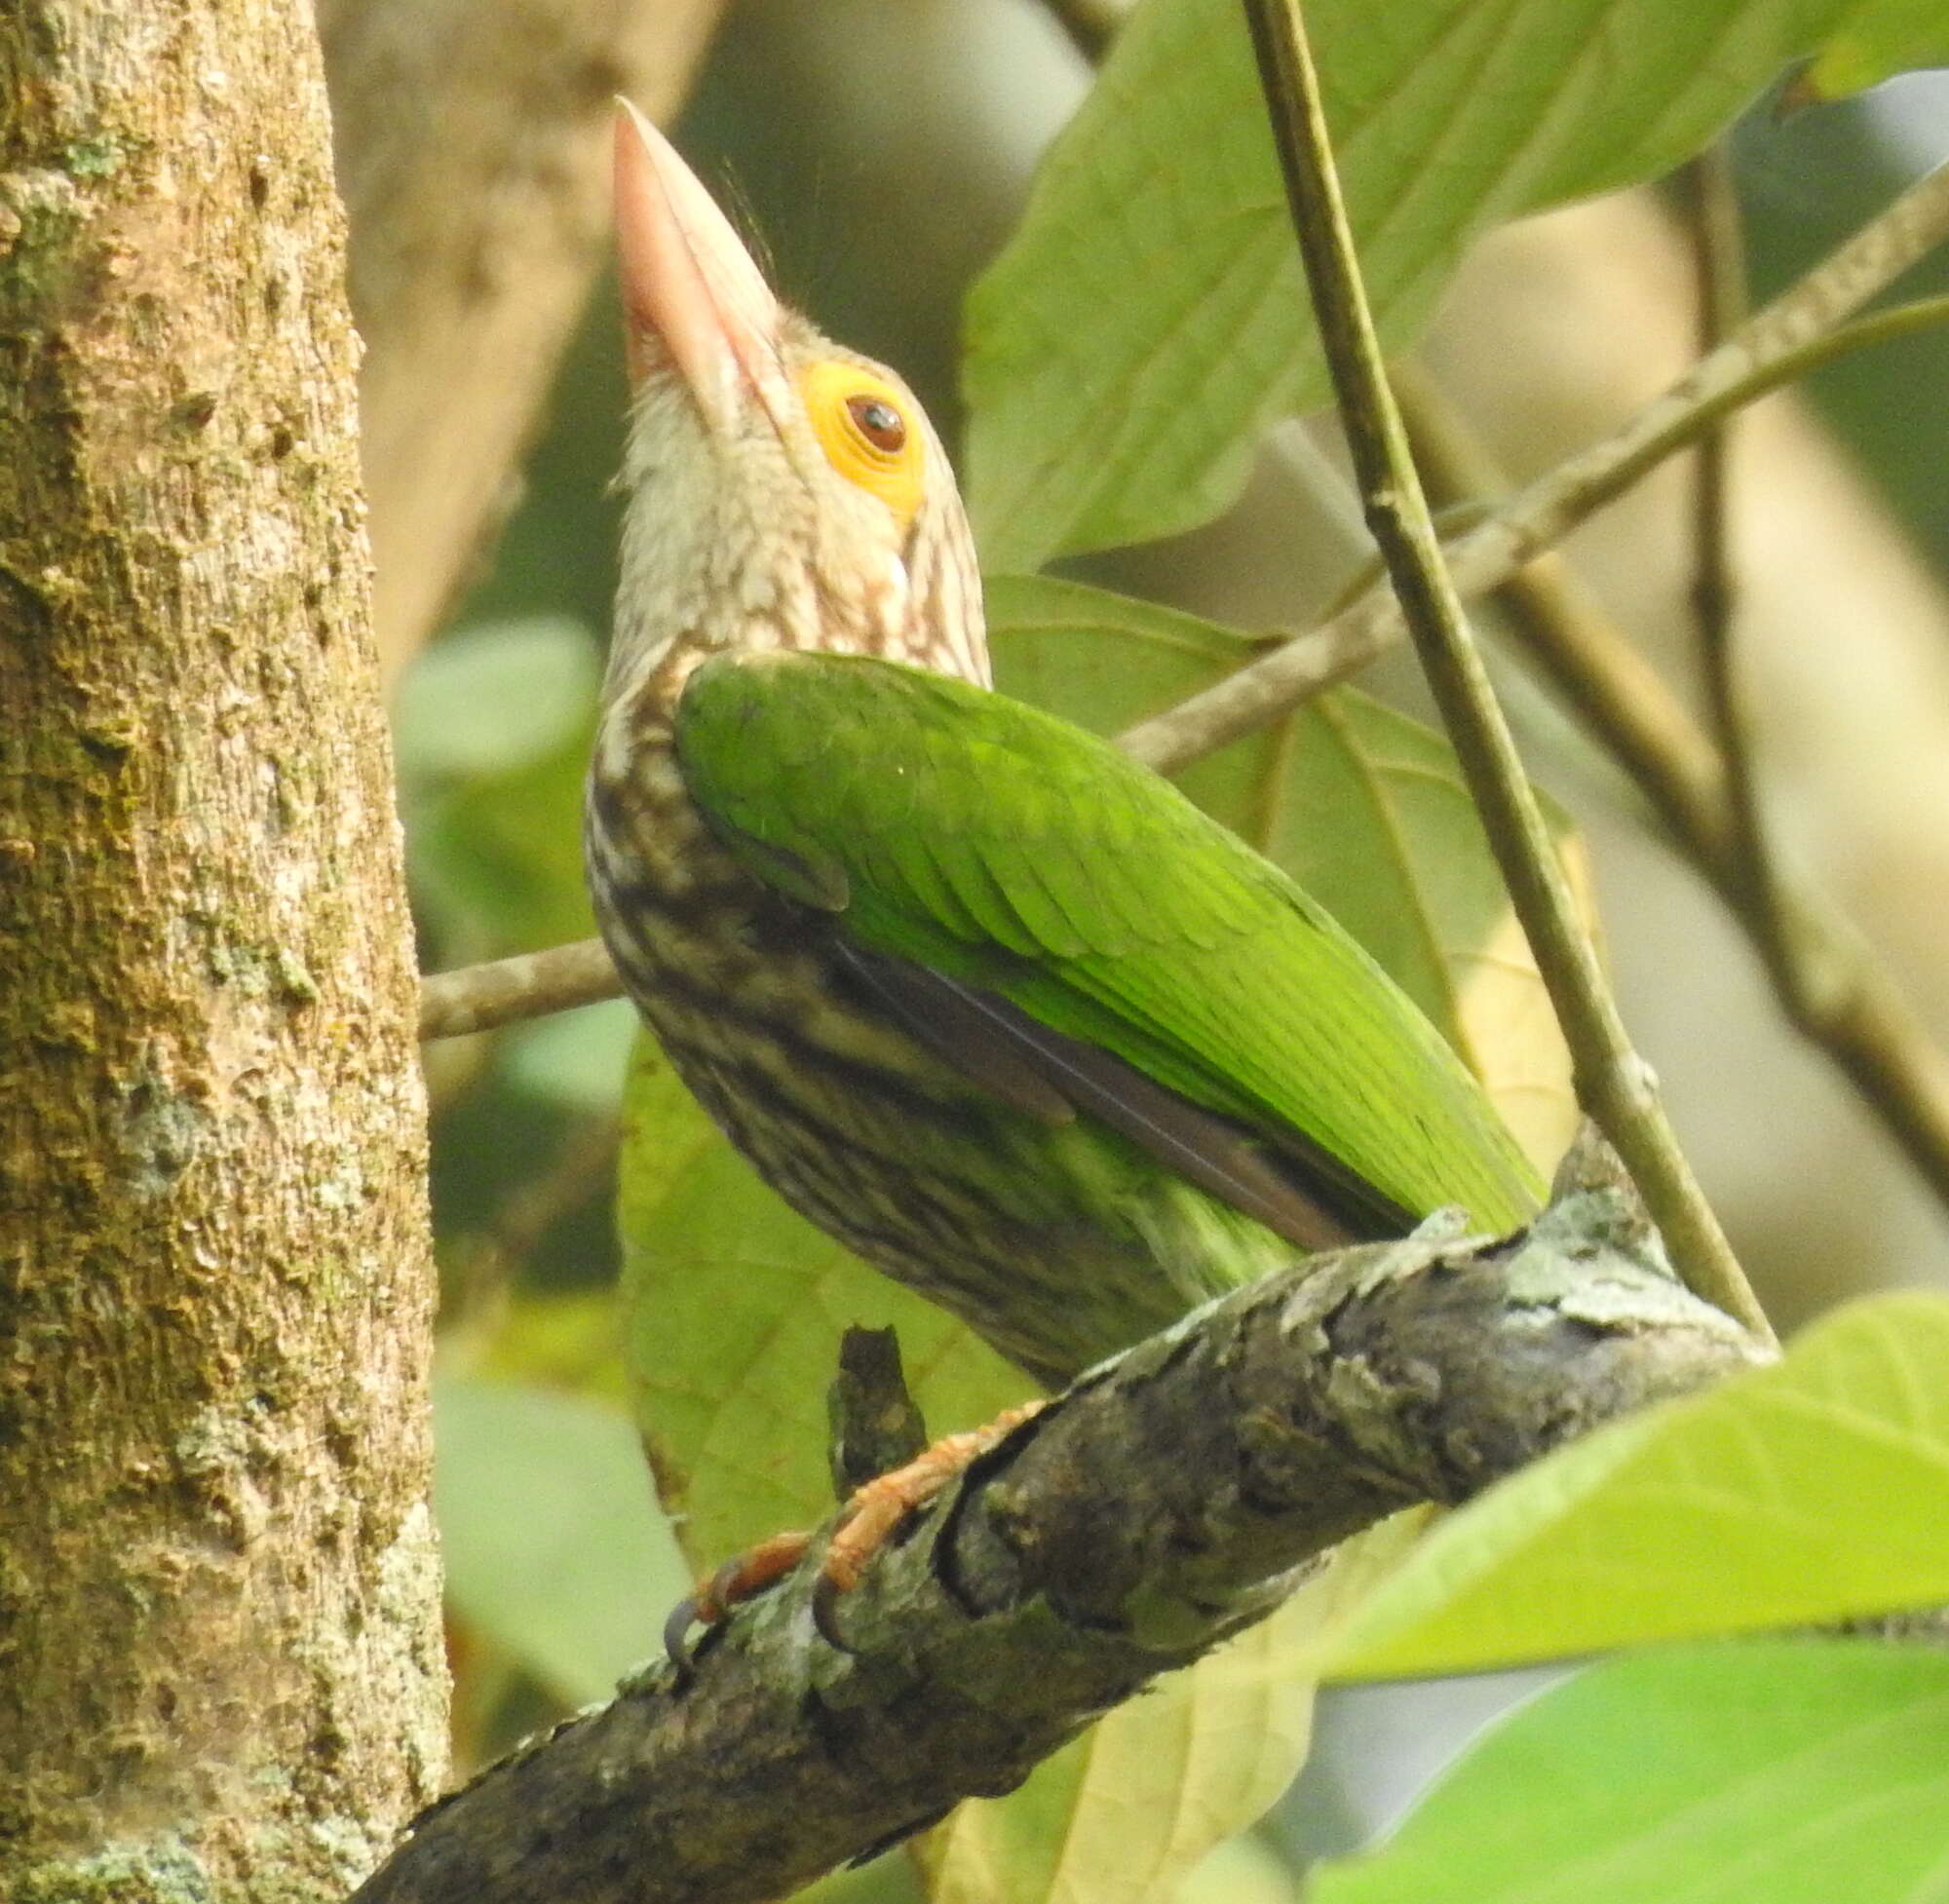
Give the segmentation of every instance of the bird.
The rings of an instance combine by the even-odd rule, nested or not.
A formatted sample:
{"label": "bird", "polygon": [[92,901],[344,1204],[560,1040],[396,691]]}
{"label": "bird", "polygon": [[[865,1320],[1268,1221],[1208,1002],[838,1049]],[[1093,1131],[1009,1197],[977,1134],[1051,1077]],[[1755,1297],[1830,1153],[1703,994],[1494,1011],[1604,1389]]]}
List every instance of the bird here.
{"label": "bird", "polygon": [[625,102],[615,128],[615,218],[631,403],[622,473],[621,580],[586,798],[585,851],[593,909],[618,973],[679,1077],[775,1192],[868,1263],[949,1311],[1048,1390],[1195,1308],[1305,1253],[1403,1235],[1438,1208],[1460,1205],[1476,1231],[1511,1232],[1539,1209],[1543,1184],[1471,1073],[1403,992],[1299,885],[1153,774],[1088,732],[993,690],[973,536],[941,439],[896,372],[829,339],[781,300],[710,194],[667,139]]}

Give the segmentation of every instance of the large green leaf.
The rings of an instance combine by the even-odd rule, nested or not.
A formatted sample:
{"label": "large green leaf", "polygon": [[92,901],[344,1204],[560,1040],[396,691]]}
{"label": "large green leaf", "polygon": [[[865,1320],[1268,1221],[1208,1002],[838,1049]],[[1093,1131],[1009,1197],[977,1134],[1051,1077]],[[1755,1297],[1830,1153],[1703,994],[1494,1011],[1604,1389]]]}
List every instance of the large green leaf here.
{"label": "large green leaf", "polygon": [[[1144,0],[1119,34],[1098,83],[1044,162],[1018,233],[972,293],[968,308],[969,489],[986,561],[995,568],[1033,569],[1054,553],[1150,539],[1207,520],[1237,495],[1260,429],[1275,413],[1318,407],[1327,394],[1238,0]],[[1515,214],[1658,175],[1697,150],[1786,65],[1842,32],[1867,71],[1941,45],[1940,18],[1922,19],[1916,0],[1310,0],[1307,19],[1322,76],[1351,217],[1383,336],[1396,349],[1411,340],[1470,238]]]}
{"label": "large green leaf", "polygon": [[1308,1893],[1314,1904],[1942,1904],[1949,1895],[1949,1653],[1868,1641],[1797,1640],[1663,1651],[1613,1661],[1574,1679],[1508,1718],[1464,1758],[1378,1852],[1316,1872]]}
{"label": "large green leaf", "polygon": [[1355,1612],[1332,1651],[1334,1674],[1350,1677],[1434,1673],[1519,1663],[1659,1640],[1762,1630],[1949,1603],[1949,1299],[1908,1292],[1851,1305],[1806,1332],[1778,1364],[1615,1424],[1516,1475],[1436,1527],[1410,1561]]}
{"label": "large green leaf", "polygon": [[[1474,1069],[1533,1160],[1548,1169],[1562,1152],[1578,1118],[1566,1047],[1450,748],[1433,731],[1355,691],[1334,692],[1191,767],[1178,778],[1188,794],[1299,879],[1396,979]],[[1160,711],[1235,668],[1252,650],[1250,637],[1200,619],[1078,584],[1032,577],[999,577],[988,584],[990,627],[1000,683],[1007,691],[1105,733]],[[1565,818],[1551,810],[1560,851],[1581,885],[1584,857]]]}
{"label": "large green leaf", "polygon": [[622,1673],[654,1652],[664,1616],[688,1585],[653,1496],[629,1422],[617,1407],[553,1390],[463,1376],[444,1376],[436,1383],[436,1510],[450,1599],[457,1610],[570,1705],[609,1695]]}
{"label": "large green leaf", "polygon": [[620,1200],[628,1349],[636,1415],[667,1505],[693,1567],[708,1568],[783,1527],[811,1525],[832,1510],[825,1397],[846,1326],[898,1327],[911,1390],[935,1433],[977,1426],[1031,1391],[1032,1386],[950,1316],[866,1267],[782,1203],[710,1125],[649,1039],[639,1040],[627,1091]]}

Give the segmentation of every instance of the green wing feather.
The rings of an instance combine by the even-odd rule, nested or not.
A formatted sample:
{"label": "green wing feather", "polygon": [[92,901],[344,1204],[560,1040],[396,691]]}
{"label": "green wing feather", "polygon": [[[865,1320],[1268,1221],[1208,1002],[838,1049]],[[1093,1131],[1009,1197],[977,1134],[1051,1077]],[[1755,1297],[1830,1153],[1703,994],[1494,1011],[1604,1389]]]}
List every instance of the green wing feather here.
{"label": "green wing feather", "polygon": [[849,941],[999,995],[1054,1032],[1106,1048],[1162,1085],[1271,1138],[1295,1131],[1401,1208],[1418,1215],[1456,1202],[1487,1228],[1512,1228],[1535,1213],[1543,1187],[1471,1076],[1417,1009],[1332,919],[1289,879],[1150,772],[1071,724],[974,686],[896,663],[820,653],[718,656],[695,672],[678,704],[675,743],[686,785],[716,833],[754,874],[799,898],[817,895]]}

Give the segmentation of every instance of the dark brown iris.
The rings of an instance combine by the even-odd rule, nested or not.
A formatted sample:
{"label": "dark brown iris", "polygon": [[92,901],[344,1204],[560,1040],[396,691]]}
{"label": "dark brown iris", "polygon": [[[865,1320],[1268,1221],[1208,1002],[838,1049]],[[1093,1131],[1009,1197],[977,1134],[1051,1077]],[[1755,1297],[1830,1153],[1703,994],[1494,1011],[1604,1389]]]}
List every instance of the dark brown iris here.
{"label": "dark brown iris", "polygon": [[897,453],[904,447],[907,434],[905,422],[898,409],[882,399],[868,396],[856,396],[848,400],[847,407],[852,420],[867,441],[877,449],[888,454]]}

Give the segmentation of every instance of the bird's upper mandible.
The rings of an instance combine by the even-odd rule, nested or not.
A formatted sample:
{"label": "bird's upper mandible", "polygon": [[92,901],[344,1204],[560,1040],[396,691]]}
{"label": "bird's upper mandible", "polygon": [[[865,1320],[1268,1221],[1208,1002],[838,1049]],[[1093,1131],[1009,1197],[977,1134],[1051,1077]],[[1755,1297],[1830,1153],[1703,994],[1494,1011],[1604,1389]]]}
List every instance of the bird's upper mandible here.
{"label": "bird's upper mandible", "polygon": [[630,372],[635,398],[622,484],[627,492],[619,666],[639,679],[671,656],[772,647],[877,654],[917,663],[986,684],[987,665],[973,544],[947,456],[917,400],[896,373],[835,344],[782,303],[712,197],[664,136],[625,100],[615,126],[615,213]]}

